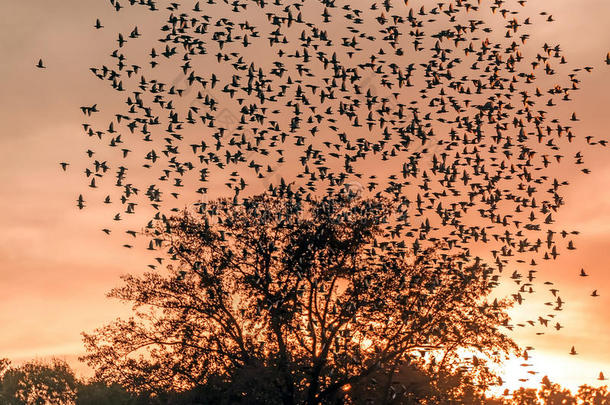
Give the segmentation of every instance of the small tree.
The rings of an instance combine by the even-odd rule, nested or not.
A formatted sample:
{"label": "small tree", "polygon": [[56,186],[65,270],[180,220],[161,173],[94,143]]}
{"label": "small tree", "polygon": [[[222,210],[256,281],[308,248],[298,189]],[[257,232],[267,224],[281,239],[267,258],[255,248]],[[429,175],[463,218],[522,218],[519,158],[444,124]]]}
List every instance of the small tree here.
{"label": "small tree", "polygon": [[544,376],[541,381],[541,385],[537,390],[533,388],[528,389],[522,388],[514,392],[511,399],[505,402],[506,404],[523,405],[539,405],[574,405],[578,404],[587,405],[605,405],[610,403],[610,393],[606,386],[596,387],[585,385],[580,386],[575,396],[567,389],[556,383],[552,383],[548,377]]}
{"label": "small tree", "polygon": [[608,390],[607,386],[596,387],[592,387],[587,385],[581,385],[578,390],[577,397],[583,404],[598,405],[605,405],[610,404],[610,393]]}
{"label": "small tree", "polygon": [[544,376],[541,381],[541,387],[539,388],[538,395],[541,401],[546,405],[568,405],[577,404],[576,398],[574,398],[569,390],[562,387],[558,384],[551,382],[548,376]]}
{"label": "small tree", "polygon": [[359,199],[343,193],[312,201],[287,187],[248,199],[238,206],[230,200],[218,200],[205,207],[201,218],[187,212],[161,222],[150,234],[174,261],[166,273],[156,272],[139,277],[125,276],[123,286],[112,290],[108,296],[133,303],[135,316],[127,320],[119,320],[83,337],[89,353],[83,359],[97,371],[97,377],[139,390],[182,391],[205,385],[211,376],[222,376],[230,381],[248,381],[242,375],[257,375],[259,388],[243,386],[242,396],[256,392],[268,403],[327,403],[345,397],[346,391],[382,369],[391,373],[407,361],[432,352],[444,368],[456,362],[458,349],[467,348],[496,361],[516,347],[497,327],[507,321],[505,301],[485,302],[491,290],[490,271],[478,261],[470,262],[468,256],[451,254],[442,246],[413,252],[391,235],[401,211],[389,201]]}
{"label": "small tree", "polygon": [[144,396],[138,396],[130,393],[118,384],[109,384],[99,381],[91,380],[93,381],[80,381],[77,387],[77,396],[75,404],[80,405],[154,405]]}
{"label": "small tree", "polygon": [[[488,377],[484,367],[480,370],[469,367],[468,369],[456,367],[441,369],[429,363],[420,362],[406,363],[392,373],[387,370],[380,370],[361,383],[353,387],[349,393],[350,401],[357,405],[383,404],[400,405],[465,404],[489,404],[490,402],[486,395],[486,390],[492,382]],[[481,381],[475,384],[475,380]]]}
{"label": "small tree", "polygon": [[508,402],[508,404],[513,405],[539,405],[537,390],[533,388],[525,388],[521,387],[512,393],[512,398]]}
{"label": "small tree", "polygon": [[75,403],[77,382],[73,370],[63,361],[54,359],[49,363],[44,363],[40,361],[34,361],[26,363],[18,367],[10,367],[7,361],[1,362],[0,369],[5,369],[1,376],[0,398],[2,404],[11,405],[71,405]]}

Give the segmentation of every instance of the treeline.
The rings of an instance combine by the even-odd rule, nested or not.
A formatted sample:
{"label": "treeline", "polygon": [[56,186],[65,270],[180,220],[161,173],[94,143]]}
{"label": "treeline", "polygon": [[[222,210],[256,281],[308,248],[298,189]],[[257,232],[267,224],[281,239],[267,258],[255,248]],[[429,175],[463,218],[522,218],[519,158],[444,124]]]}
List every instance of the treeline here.
{"label": "treeline", "polygon": [[[253,370],[240,376],[236,376],[230,381],[219,376],[212,378],[204,385],[181,392],[133,392],[115,383],[110,384],[98,379],[80,379],[65,361],[55,359],[48,362],[34,361],[13,367],[7,359],[1,359],[0,364],[0,404],[5,405],[152,405],[279,404],[282,400],[273,396],[273,390],[269,389],[273,379],[273,370]],[[434,380],[422,367],[408,366],[389,378],[385,375],[373,375],[363,384],[349,388],[337,403],[361,405],[370,404],[404,405],[419,404],[546,405],[574,405],[578,404],[597,405],[610,404],[610,393],[605,385],[597,388],[586,385],[581,386],[575,394],[558,384],[552,383],[545,375],[538,389],[521,388],[500,398],[486,396],[466,373],[456,373],[437,376]]]}
{"label": "treeline", "polygon": [[209,215],[203,217],[186,211],[153,226],[146,232],[163,247],[160,259],[167,258],[172,263],[143,275],[125,275],[122,285],[108,295],[132,305],[134,317],[116,320],[83,336],[87,354],[80,358],[95,371],[94,379],[80,380],[64,361],[32,362],[12,367],[8,361],[0,362],[0,403],[8,405],[138,405],[228,405],[232,404],[273,405],[383,405],[490,404],[498,405],[561,404],[610,404],[608,389],[583,386],[574,394],[544,377],[538,389],[520,389],[496,399],[487,395],[500,381],[491,364],[501,365],[504,359],[522,352],[505,332],[511,300],[491,299],[495,272],[467,251],[456,253],[441,240],[428,247],[411,250],[400,240],[388,240],[395,218],[401,211],[395,202],[381,198],[364,199],[348,194],[330,195],[314,201],[286,188],[277,192],[259,195],[238,206],[223,198],[208,204]]}

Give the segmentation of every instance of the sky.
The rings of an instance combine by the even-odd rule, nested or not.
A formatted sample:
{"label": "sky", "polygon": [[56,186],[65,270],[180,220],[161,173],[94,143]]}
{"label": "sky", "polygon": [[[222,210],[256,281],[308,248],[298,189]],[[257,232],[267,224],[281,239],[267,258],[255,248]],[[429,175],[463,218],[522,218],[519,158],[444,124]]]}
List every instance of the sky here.
{"label": "sky", "polygon": [[[139,21],[137,11],[113,12],[107,0],[27,0],[0,3],[0,213],[0,357],[7,357],[18,363],[31,358],[55,356],[66,359],[82,373],[88,370],[75,359],[83,352],[80,332],[90,331],[127,312],[129,308],[106,298],[105,293],[118,284],[120,274],[145,271],[149,257],[143,250],[123,248],[124,238],[108,238],[100,231],[102,208],[96,207],[80,211],[76,208],[76,198],[84,185],[82,174],[62,172],[58,162],[67,161],[74,167],[85,161],[84,151],[89,147],[81,129],[83,118],[79,107],[96,103],[110,111],[118,102],[112,90],[92,77],[89,67],[105,63],[115,46],[117,28]],[[530,369],[519,366],[522,360],[509,362],[504,379],[517,385],[527,369],[538,371],[526,384],[536,385],[544,375],[572,389],[581,384],[598,385],[597,377],[600,371],[610,376],[610,313],[605,310],[610,304],[610,166],[607,149],[598,148],[586,154],[590,174],[569,175],[570,186],[565,189],[565,205],[556,218],[558,228],[576,229],[582,232],[574,240],[578,248],[541,267],[540,272],[560,290],[566,306],[556,319],[565,327],[558,332],[551,328],[541,336],[517,327],[514,335],[522,346],[533,346]],[[542,25],[536,33],[538,39],[560,44],[572,64],[595,67],[591,73],[582,77],[581,90],[574,97],[580,120],[575,126],[579,134],[607,139],[610,125],[610,69],[603,61],[610,48],[610,30],[607,25],[610,3],[606,0],[537,0],[533,7],[548,10],[556,22]],[[531,312],[530,307],[514,309],[515,319],[527,320]],[[92,28],[97,17],[106,26],[100,30]],[[36,69],[35,65],[41,57],[48,69]],[[591,277],[577,277],[582,266]],[[571,356],[568,351],[574,345],[579,355]],[[594,289],[598,290],[600,297],[589,296]],[[542,292],[539,297],[543,302],[549,295]],[[144,28],[155,21],[142,21]]]}

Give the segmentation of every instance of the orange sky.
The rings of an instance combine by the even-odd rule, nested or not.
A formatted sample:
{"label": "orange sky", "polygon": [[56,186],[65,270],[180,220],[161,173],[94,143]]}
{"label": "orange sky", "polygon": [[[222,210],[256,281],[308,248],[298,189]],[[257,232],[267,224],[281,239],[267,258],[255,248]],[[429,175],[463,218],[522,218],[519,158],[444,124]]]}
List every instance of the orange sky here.
{"label": "orange sky", "polygon": [[[126,312],[126,308],[106,299],[104,294],[118,283],[118,276],[123,273],[144,270],[148,260],[142,250],[122,248],[123,239],[106,237],[100,230],[100,210],[95,208],[78,212],[74,200],[84,186],[82,174],[62,175],[57,162],[70,160],[76,168],[88,147],[81,131],[82,115],[78,107],[95,103],[106,106],[118,102],[111,89],[93,78],[87,68],[106,62],[116,40],[116,28],[138,16],[132,11],[115,14],[106,1],[86,0],[0,2],[0,173],[0,230],[0,356],[19,361],[37,356],[66,356],[71,360],[82,351],[80,331],[89,331]],[[575,240],[578,249],[541,268],[541,274],[556,284],[566,302],[565,309],[557,318],[566,327],[559,332],[550,329],[541,337],[530,331],[516,333],[519,343],[537,347],[531,354],[538,374],[530,379],[533,385],[546,373],[552,380],[573,388],[582,383],[594,384],[599,371],[610,375],[610,291],[610,162],[606,148],[587,153],[587,162],[593,173],[569,177],[571,184],[565,191],[566,204],[557,217],[557,228],[576,229],[582,232]],[[596,67],[591,74],[582,76],[581,91],[573,97],[581,121],[575,127],[581,136],[591,135],[607,139],[610,126],[610,68],[602,62],[610,46],[610,30],[607,25],[610,3],[606,0],[536,0],[536,6],[548,10],[558,21],[540,27],[537,39],[560,43],[571,63]],[[507,380],[515,381],[525,375],[522,367],[508,367]],[[529,307],[515,310],[516,319],[528,319]],[[42,72],[33,66],[42,57],[49,68]],[[580,267],[585,267],[592,277],[584,279],[577,276]],[[106,27],[99,31],[92,28],[97,16]],[[567,354],[573,344],[579,353],[576,357]],[[588,295],[596,288],[602,296],[595,298]],[[541,290],[538,298],[547,299],[550,293]]]}

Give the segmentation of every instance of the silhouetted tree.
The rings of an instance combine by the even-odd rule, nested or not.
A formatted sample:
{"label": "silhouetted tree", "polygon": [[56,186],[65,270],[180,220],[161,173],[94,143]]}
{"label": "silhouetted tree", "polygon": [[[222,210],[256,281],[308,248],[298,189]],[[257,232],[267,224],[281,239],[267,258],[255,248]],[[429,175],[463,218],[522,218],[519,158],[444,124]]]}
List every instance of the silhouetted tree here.
{"label": "silhouetted tree", "polygon": [[512,398],[506,402],[511,405],[538,405],[539,403],[538,401],[537,390],[533,388],[525,388],[521,387],[512,393]]}
{"label": "silhouetted tree", "polygon": [[89,353],[83,359],[96,370],[97,377],[136,390],[159,392],[181,392],[205,385],[211,376],[224,376],[240,398],[254,398],[257,403],[331,403],[348,399],[347,391],[381,370],[393,374],[408,360],[418,359],[428,352],[442,371],[461,360],[457,349],[468,349],[479,354],[470,360],[480,368],[485,358],[498,361],[516,345],[497,328],[508,320],[505,301],[485,301],[492,289],[491,272],[483,263],[471,260],[467,253],[456,254],[440,243],[435,249],[413,251],[391,236],[403,212],[386,199],[366,200],[342,192],[313,201],[285,187],[248,199],[238,205],[225,198],[208,204],[201,217],[186,212],[158,223],[150,232],[155,243],[164,247],[174,262],[167,266],[168,272],[151,272],[141,276],[124,276],[124,285],[111,291],[109,296],[134,304],[135,317],[117,321],[83,336]]}
{"label": "silhouetted tree", "polygon": [[385,404],[400,405],[421,404],[488,404],[489,400],[486,395],[486,390],[493,381],[492,376],[487,374],[482,366],[480,371],[472,367],[465,368],[455,367],[451,369],[440,369],[432,364],[420,362],[404,363],[396,372],[381,369],[366,380],[349,390],[350,400],[356,405]]}
{"label": "silhouetted tree", "polygon": [[596,405],[605,405],[610,404],[610,393],[607,388],[607,386],[602,386],[597,388],[586,385],[580,386],[577,394],[577,398],[585,404]]}
{"label": "silhouetted tree", "polygon": [[543,403],[547,405],[569,405],[576,404],[577,402],[576,398],[573,397],[570,390],[562,388],[559,384],[552,383],[548,377],[549,376],[544,376],[541,382],[541,386],[538,391],[538,396]]}
{"label": "silhouetted tree", "polygon": [[606,386],[596,387],[585,385],[580,386],[577,393],[573,394],[569,389],[564,388],[558,384],[551,382],[547,376],[543,376],[539,389],[531,388],[528,389],[522,388],[513,392],[511,399],[505,401],[506,404],[515,405],[527,405],[531,404],[540,405],[570,405],[574,404],[585,405],[603,405],[610,404],[610,394]]}
{"label": "silhouetted tree", "polygon": [[76,389],[77,381],[72,369],[63,361],[54,359],[49,363],[38,361],[32,361],[17,367],[11,367],[5,359],[1,363],[0,403],[4,405],[73,405],[76,398]]}
{"label": "silhouetted tree", "polygon": [[77,390],[77,397],[75,403],[77,405],[136,405],[153,404],[145,395],[137,396],[129,392],[123,387],[118,384],[107,384],[101,381],[82,381],[78,383]]}

